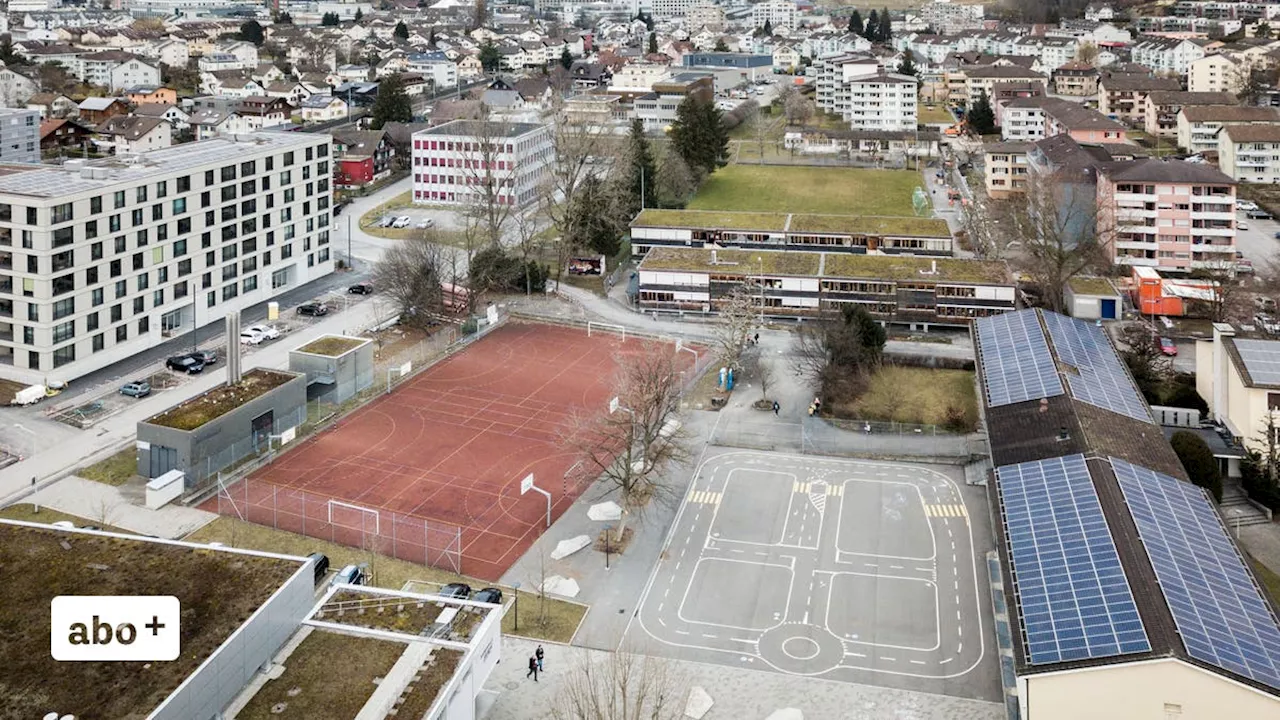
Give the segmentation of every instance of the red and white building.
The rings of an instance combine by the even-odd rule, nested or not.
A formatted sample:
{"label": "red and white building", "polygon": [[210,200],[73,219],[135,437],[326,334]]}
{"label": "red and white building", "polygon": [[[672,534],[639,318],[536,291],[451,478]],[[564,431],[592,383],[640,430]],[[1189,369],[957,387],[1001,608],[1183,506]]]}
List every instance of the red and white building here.
{"label": "red and white building", "polygon": [[498,183],[503,189],[499,196],[505,203],[519,207],[527,206],[536,199],[538,185],[546,179],[554,159],[551,130],[545,125],[491,121],[457,120],[414,133],[412,146],[414,202],[430,204],[465,204],[476,201],[473,187],[487,183]]}

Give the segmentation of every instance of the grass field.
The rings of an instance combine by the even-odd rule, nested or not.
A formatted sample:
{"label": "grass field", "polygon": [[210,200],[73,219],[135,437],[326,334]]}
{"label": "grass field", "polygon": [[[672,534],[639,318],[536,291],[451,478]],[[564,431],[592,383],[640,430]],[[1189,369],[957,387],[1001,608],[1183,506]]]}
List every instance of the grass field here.
{"label": "grass field", "polygon": [[913,216],[912,193],[922,182],[920,175],[912,171],[815,167],[730,165],[717,171],[704,184],[687,208],[695,210],[725,210],[866,215]]}
{"label": "grass field", "polygon": [[79,469],[74,473],[82,478],[114,486],[122,485],[132,477],[137,472],[137,450],[132,446],[112,456],[91,465]]}
{"label": "grass field", "polygon": [[385,676],[404,651],[405,643],[315,630],[297,646],[284,663],[285,670],[278,678],[267,680],[237,717],[256,720],[328,717],[355,717],[375,690],[379,679]]}
{"label": "grass field", "polygon": [[948,370],[885,365],[872,376],[865,392],[851,403],[844,404],[836,403],[833,408],[837,415],[847,414],[860,419],[931,425],[947,425],[950,407],[963,414],[965,431],[972,430],[977,421],[977,404],[973,382],[973,372],[962,370]]}
{"label": "grass field", "polygon": [[[225,517],[220,517],[183,539],[203,543],[218,541],[233,547],[262,550],[304,556],[313,552],[321,552],[329,557],[333,570],[348,564],[369,563],[374,585],[399,590],[410,580],[441,584],[458,581],[465,582],[477,589],[488,584],[443,570],[373,554],[356,549]],[[532,638],[568,643],[586,611],[586,606],[550,599],[541,607],[536,593],[520,591],[523,609],[520,632],[514,632],[514,614],[509,613],[503,617],[503,632]],[[503,587],[504,595],[510,597],[511,589]],[[535,586],[534,578],[523,585]],[[545,621],[539,622],[540,615],[545,615]]]}
{"label": "grass field", "polygon": [[921,124],[934,124],[945,123],[949,125],[955,122],[954,117],[945,109],[939,105],[934,105],[933,107],[921,106],[918,112],[918,122]]}
{"label": "grass field", "polygon": [[29,503],[22,503],[0,508],[0,518],[15,520],[48,524],[61,521],[68,521],[79,527],[90,525],[96,525],[107,531],[130,533],[130,531],[110,525],[103,525],[95,520],[68,514],[49,507],[40,507],[37,513],[35,506]]}

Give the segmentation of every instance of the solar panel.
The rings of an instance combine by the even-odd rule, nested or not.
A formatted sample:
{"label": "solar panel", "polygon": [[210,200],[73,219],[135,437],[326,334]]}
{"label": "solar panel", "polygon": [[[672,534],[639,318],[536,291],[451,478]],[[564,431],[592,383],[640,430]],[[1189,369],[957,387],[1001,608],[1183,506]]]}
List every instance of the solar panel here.
{"label": "solar panel", "polygon": [[1280,627],[1204,490],[1193,485],[1113,457],[1111,463],[1188,655],[1280,690]]}
{"label": "solar panel", "polygon": [[1000,467],[997,472],[1001,509],[1009,548],[1015,591],[1021,613],[1025,654],[1030,664],[1044,664],[1149,651],[1150,645],[1082,454]]}
{"label": "solar panel", "polygon": [[1102,329],[1094,324],[1050,312],[1044,312],[1045,324],[1059,358],[1076,369],[1078,373],[1065,373],[1072,396],[1079,401],[1145,422],[1153,422],[1150,413]]}
{"label": "solar panel", "polygon": [[1035,310],[1023,310],[980,319],[977,323],[978,339],[988,406],[992,407],[1063,394],[1064,390],[1058,375]]}
{"label": "solar panel", "polygon": [[1252,380],[1259,384],[1271,384],[1280,385],[1280,342],[1254,339],[1235,339],[1234,343]]}

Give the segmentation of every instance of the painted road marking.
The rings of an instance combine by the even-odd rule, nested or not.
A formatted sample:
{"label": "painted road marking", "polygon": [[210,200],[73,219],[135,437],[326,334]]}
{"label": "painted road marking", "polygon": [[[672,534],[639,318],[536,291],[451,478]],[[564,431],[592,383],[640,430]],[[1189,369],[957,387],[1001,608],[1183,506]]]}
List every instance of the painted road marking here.
{"label": "painted road marking", "polygon": [[843,485],[827,485],[827,494],[834,496],[842,496],[843,492]]}
{"label": "painted road marking", "polygon": [[812,483],[806,482],[795,481],[793,484],[793,492],[800,493],[805,493],[807,494]]}
{"label": "painted road marking", "polygon": [[938,504],[934,505],[926,505],[926,514],[935,517],[967,517],[967,511],[964,505],[956,504]]}
{"label": "painted road marking", "polygon": [[689,497],[689,502],[694,503],[719,505],[722,493],[718,492],[697,490],[691,493]]}

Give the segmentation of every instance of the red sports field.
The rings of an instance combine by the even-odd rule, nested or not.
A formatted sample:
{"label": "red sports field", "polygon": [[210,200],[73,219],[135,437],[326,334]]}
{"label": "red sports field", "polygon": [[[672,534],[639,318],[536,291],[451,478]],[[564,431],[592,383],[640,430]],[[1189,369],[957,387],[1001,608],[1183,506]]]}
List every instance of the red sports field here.
{"label": "red sports field", "polygon": [[581,484],[564,482],[565,475],[578,460],[577,453],[563,442],[560,433],[572,416],[606,412],[617,352],[640,347],[640,341],[556,326],[509,323],[452,357],[432,367],[254,473],[244,485],[296,489],[369,508],[461,527],[461,572],[494,581],[522,555],[545,529],[546,498],[535,492],[520,496],[520,479],[534,472],[537,486],[551,492],[553,522],[583,490]]}

